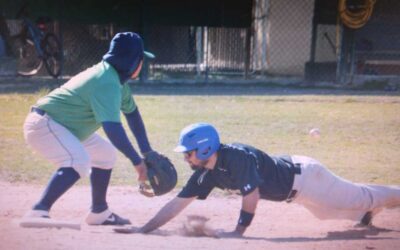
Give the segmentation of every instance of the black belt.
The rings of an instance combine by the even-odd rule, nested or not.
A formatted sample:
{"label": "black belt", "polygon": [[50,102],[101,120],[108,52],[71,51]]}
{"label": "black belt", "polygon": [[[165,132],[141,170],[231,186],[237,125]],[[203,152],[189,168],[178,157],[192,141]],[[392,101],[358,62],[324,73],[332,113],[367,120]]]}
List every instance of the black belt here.
{"label": "black belt", "polygon": [[31,107],[31,112],[37,113],[38,114],[42,116],[43,116],[47,113],[45,111],[39,108],[35,107]]}
{"label": "black belt", "polygon": [[293,167],[294,173],[300,175],[301,173],[301,167],[300,166],[302,165],[297,163],[293,165]]}
{"label": "black belt", "polygon": [[[289,193],[287,198],[286,201],[288,203],[292,202],[296,195],[298,191],[294,189],[292,189]],[[302,174],[301,173],[301,164],[294,164],[293,169],[294,173],[298,175]]]}

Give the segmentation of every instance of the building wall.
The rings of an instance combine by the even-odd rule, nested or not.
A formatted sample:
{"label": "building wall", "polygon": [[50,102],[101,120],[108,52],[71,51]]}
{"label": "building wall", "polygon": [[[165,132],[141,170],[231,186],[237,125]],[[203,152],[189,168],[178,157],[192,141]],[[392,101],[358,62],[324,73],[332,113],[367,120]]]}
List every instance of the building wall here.
{"label": "building wall", "polygon": [[253,46],[253,67],[257,70],[266,71],[271,74],[304,75],[304,65],[309,60],[311,43],[312,29],[312,23],[314,4],[314,0],[304,0],[300,1],[294,0],[255,0],[255,12]]}
{"label": "building wall", "polygon": [[269,47],[270,63],[269,72],[274,74],[303,75],[305,63],[309,60],[311,43],[312,23],[314,0],[304,0],[300,1],[294,0],[271,0],[270,15]]}

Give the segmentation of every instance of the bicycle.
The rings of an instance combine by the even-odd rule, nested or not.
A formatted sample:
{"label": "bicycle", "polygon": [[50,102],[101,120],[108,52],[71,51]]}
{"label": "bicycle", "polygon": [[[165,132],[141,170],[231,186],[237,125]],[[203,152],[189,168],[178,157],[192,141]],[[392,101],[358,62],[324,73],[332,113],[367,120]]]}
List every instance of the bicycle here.
{"label": "bicycle", "polygon": [[[22,31],[13,37],[16,48],[17,64],[17,74],[24,76],[31,76],[37,74],[44,64],[48,74],[55,78],[59,77],[61,75],[63,59],[63,54],[61,44],[59,40],[55,34],[46,30],[46,24],[45,20],[36,24],[25,15],[22,18]],[[17,17],[24,13],[23,8],[17,16]]]}

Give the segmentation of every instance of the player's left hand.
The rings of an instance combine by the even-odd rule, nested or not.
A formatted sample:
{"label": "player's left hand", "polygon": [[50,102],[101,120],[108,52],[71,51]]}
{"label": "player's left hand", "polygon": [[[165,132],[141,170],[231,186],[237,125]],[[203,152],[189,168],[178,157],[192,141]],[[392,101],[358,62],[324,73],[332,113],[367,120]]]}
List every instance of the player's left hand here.
{"label": "player's left hand", "polygon": [[113,231],[117,233],[130,234],[136,233],[140,233],[140,228],[138,227],[133,227],[134,226],[127,228],[128,227],[122,228],[114,228]]}
{"label": "player's left hand", "polygon": [[242,233],[241,235],[240,233],[236,231],[232,231],[228,232],[221,230],[217,230],[216,234],[217,238],[238,238],[242,237]]}

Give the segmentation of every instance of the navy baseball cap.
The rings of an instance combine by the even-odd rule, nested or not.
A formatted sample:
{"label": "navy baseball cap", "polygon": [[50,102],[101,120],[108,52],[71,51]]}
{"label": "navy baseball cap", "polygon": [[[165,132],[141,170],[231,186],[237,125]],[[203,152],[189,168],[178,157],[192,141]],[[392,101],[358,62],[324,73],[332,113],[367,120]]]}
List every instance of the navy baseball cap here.
{"label": "navy baseball cap", "polygon": [[107,61],[109,63],[118,71],[121,81],[124,82],[129,79],[133,72],[138,66],[141,60],[145,57],[153,60],[156,56],[152,53],[144,50],[143,41],[141,37],[136,33],[132,32],[122,32],[116,34],[111,41],[109,49],[107,53],[103,56],[103,60]]}

